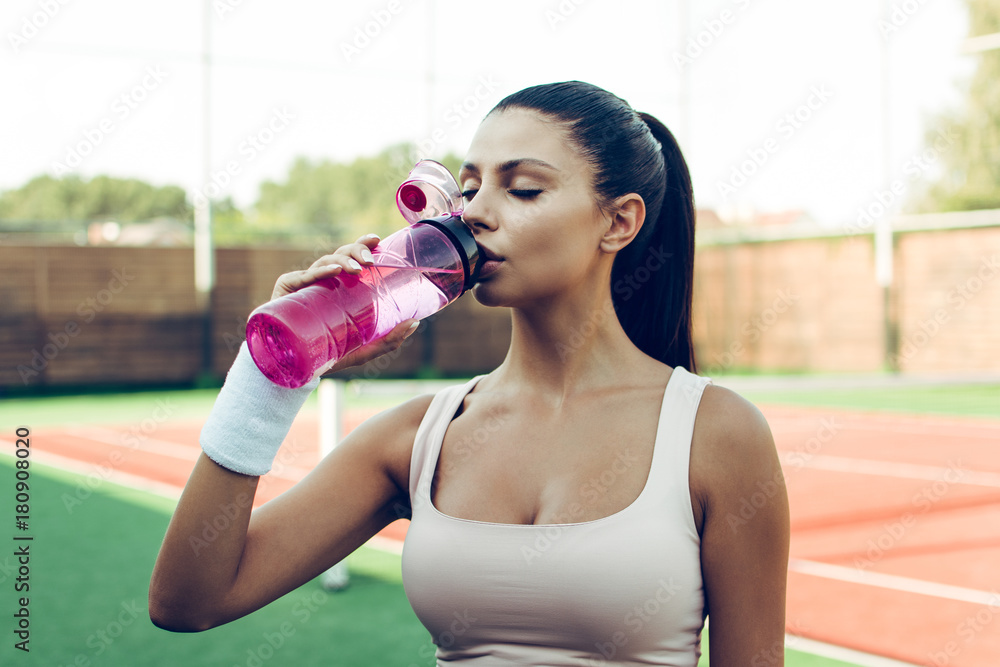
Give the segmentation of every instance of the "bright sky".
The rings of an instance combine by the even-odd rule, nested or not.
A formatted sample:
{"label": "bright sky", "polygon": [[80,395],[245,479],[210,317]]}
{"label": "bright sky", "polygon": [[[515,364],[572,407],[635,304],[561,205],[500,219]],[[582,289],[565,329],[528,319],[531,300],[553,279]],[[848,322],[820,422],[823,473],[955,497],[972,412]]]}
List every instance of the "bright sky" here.
{"label": "bright sky", "polygon": [[[212,69],[210,128],[211,165],[223,192],[244,206],[254,203],[261,180],[283,178],[295,156],[348,160],[402,141],[423,142],[428,158],[465,150],[482,116],[505,95],[535,83],[579,78],[603,86],[664,121],[679,136],[690,165],[699,207],[777,210],[802,207],[825,224],[846,224],[891,181],[912,173],[930,117],[961,102],[959,84],[971,74],[976,58],[958,53],[968,29],[963,0],[843,0],[823,3],[792,0],[515,0],[488,3],[453,0],[210,0]],[[123,0],[6,0],[0,12],[0,87],[8,93],[0,112],[0,190],[18,187],[35,175],[69,170],[87,177],[104,173],[181,185],[193,193],[203,187],[202,1],[138,2]],[[884,168],[880,51],[884,42],[890,50],[889,165]],[[894,10],[895,25],[879,21]]]}

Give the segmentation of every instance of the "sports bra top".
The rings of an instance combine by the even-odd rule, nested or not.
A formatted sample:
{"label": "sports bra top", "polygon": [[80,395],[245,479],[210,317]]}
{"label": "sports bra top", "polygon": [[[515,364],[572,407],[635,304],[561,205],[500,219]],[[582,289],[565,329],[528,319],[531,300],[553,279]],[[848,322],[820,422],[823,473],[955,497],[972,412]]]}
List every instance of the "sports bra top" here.
{"label": "sports bra top", "polygon": [[614,514],[586,522],[533,525],[496,523],[451,517],[432,505],[431,487],[445,432],[479,377],[436,393],[418,429],[413,448],[409,483],[412,517],[403,548],[402,563],[404,590],[417,616],[432,635],[438,665],[544,665],[550,667],[589,665],[670,665],[676,667],[695,667],[700,657],[700,638],[705,616],[700,559],[700,538],[695,527],[689,488],[689,460],[695,417],[707,380],[678,367],[670,374],[661,405],[650,471],[643,490],[631,504]]}

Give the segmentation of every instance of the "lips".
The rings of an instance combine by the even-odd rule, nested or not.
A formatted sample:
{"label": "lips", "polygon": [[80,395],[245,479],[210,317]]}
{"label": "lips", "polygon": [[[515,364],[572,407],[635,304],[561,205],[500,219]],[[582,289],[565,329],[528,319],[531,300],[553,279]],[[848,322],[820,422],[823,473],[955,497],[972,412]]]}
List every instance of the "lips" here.
{"label": "lips", "polygon": [[484,261],[503,261],[503,258],[491,251],[487,248],[480,245],[479,247],[481,256],[484,258]]}
{"label": "lips", "polygon": [[480,254],[483,260],[480,270],[479,275],[480,280],[488,276],[498,269],[504,260],[504,259],[487,248],[480,246]]}

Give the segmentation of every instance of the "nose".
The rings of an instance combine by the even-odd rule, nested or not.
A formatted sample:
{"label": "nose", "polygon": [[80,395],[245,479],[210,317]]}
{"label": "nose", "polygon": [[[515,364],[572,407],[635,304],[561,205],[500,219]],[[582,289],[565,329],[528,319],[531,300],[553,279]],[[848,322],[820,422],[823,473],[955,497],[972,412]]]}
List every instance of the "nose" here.
{"label": "nose", "polygon": [[481,189],[464,208],[462,216],[463,221],[475,232],[495,230],[497,225],[494,215]]}

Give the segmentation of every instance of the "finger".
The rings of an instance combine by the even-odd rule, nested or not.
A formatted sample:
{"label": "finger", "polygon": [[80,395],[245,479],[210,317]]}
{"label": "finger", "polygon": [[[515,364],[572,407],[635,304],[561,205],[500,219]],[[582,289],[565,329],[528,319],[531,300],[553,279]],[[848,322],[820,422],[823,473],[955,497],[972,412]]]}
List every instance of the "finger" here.
{"label": "finger", "polygon": [[319,259],[314,265],[337,263],[342,265],[345,271],[352,273],[359,273],[362,266],[372,265],[374,260],[371,250],[379,243],[377,237],[373,237],[366,243],[359,242],[352,244],[348,244],[339,248],[331,255]]}
{"label": "finger", "polygon": [[351,273],[359,273],[362,267],[361,263],[356,256],[360,256],[360,251],[353,247],[358,244],[351,244],[353,245],[343,246],[331,254],[322,256],[313,263],[307,271],[314,271],[317,275],[326,274],[331,271],[336,267],[341,270]]}
{"label": "finger", "polygon": [[361,237],[355,243],[363,244],[370,248],[377,246],[381,239],[380,239],[379,235],[372,233],[373,234],[368,234]]}
{"label": "finger", "polygon": [[374,341],[345,356],[334,365],[331,370],[337,371],[356,366],[362,365],[372,360],[399,348],[407,338],[415,332],[419,324],[419,320],[409,319],[402,322],[395,327],[384,337]]}
{"label": "finger", "polygon": [[272,294],[272,299],[294,292],[310,285],[321,279],[331,277],[343,272],[356,275],[361,273],[364,266],[373,265],[374,259],[371,250],[377,246],[380,240],[378,234],[368,234],[359,238],[356,243],[344,245],[332,253],[319,258],[306,270],[288,273],[279,277]]}
{"label": "finger", "polygon": [[[289,294],[309,286],[320,280],[335,276],[346,270],[344,266],[352,261],[347,258],[334,258],[328,256],[319,260],[310,267],[304,270],[291,272],[281,275],[276,282],[272,295],[272,299]],[[323,259],[328,261],[322,263]]]}

